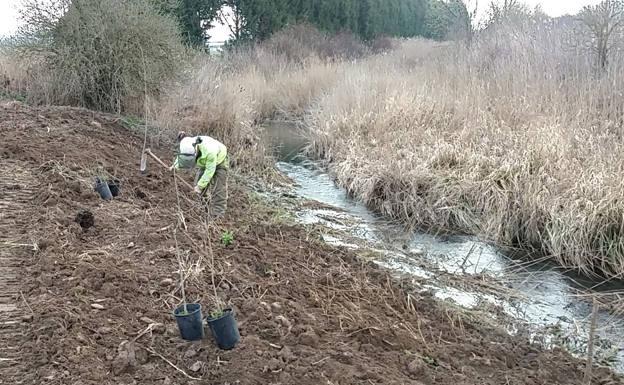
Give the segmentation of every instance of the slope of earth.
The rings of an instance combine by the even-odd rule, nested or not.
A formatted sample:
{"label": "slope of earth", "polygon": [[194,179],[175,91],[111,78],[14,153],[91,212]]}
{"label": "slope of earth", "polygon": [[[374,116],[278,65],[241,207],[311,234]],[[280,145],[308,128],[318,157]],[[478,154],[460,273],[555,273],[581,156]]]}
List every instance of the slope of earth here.
{"label": "slope of earth", "polygon": [[30,203],[36,182],[31,173],[18,162],[3,159],[0,163],[0,374],[0,384],[19,384],[22,380],[20,373],[27,369],[20,353],[20,346],[25,337],[21,324],[21,320],[28,321],[32,315],[25,305],[19,292],[21,270],[30,255],[32,255],[33,247],[29,245],[30,240],[27,233],[29,216],[24,214],[32,210]]}
{"label": "slope of earth", "polygon": [[[126,130],[115,117],[78,109],[54,107],[34,108],[13,102],[0,105],[1,165],[16,164],[31,175],[31,200],[20,216],[18,232],[38,246],[35,255],[24,254],[12,294],[22,292],[28,316],[19,318],[22,335],[15,337],[22,363],[20,377],[25,384],[315,384],[583,384],[584,364],[561,351],[546,351],[484,324],[477,319],[413,292],[409,282],[392,279],[388,272],[362,262],[353,252],[324,245],[316,233],[284,220],[278,204],[268,204],[257,199],[239,178],[232,178],[229,215],[217,224],[204,224],[200,208],[181,190],[180,210],[172,177],[153,161],[144,175],[138,171],[142,139]],[[181,341],[171,312],[182,300],[176,283],[179,272],[177,257],[190,261],[184,268],[188,298],[209,308],[216,295],[236,309],[242,337],[240,345],[232,351],[218,351],[209,335],[199,344]],[[121,180],[122,196],[106,203],[93,192],[92,177],[105,171]],[[592,385],[623,383],[606,369],[594,368]],[[234,232],[234,243],[227,248],[218,242],[225,230]],[[167,160],[167,148],[155,151]],[[84,229],[74,220],[80,211]],[[174,233],[178,221],[184,224]]]}

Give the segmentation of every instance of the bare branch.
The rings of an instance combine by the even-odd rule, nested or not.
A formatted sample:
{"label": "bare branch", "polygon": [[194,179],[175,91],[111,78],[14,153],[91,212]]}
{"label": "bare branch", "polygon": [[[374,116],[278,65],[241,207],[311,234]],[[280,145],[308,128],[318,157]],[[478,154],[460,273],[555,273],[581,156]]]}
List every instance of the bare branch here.
{"label": "bare branch", "polygon": [[585,39],[584,45],[590,47],[590,50],[597,55],[597,64],[600,69],[605,70],[608,64],[609,55],[616,44],[614,36],[619,35],[624,24],[624,2],[621,0],[605,0],[594,6],[586,6],[580,14],[579,19],[585,27],[588,34],[579,34],[579,38]]}

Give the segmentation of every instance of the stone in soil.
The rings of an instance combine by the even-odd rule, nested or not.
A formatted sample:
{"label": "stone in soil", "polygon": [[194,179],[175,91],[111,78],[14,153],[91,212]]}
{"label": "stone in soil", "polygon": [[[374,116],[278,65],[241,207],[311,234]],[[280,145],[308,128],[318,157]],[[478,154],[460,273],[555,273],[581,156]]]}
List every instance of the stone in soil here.
{"label": "stone in soil", "polygon": [[319,343],[319,337],[315,332],[311,331],[304,333],[299,336],[299,343],[310,347],[317,347]]}

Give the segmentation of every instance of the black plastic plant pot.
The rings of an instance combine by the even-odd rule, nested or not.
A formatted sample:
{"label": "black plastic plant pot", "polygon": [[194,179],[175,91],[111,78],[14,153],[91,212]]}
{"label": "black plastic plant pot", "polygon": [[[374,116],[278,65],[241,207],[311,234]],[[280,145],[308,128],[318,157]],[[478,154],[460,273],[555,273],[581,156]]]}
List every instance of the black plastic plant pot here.
{"label": "black plastic plant pot", "polygon": [[108,184],[110,190],[113,197],[116,197],[120,195],[120,181],[118,180],[112,180],[114,181],[109,181]]}
{"label": "black plastic plant pot", "polygon": [[96,185],[95,184],[95,189],[99,194],[102,199],[107,200],[111,200],[113,197],[111,191],[107,182],[97,180]]}
{"label": "black plastic plant pot", "polygon": [[203,319],[200,304],[187,304],[185,309],[184,305],[182,305],[175,310],[174,313],[180,332],[181,338],[188,341],[194,341],[201,340],[204,336]]}
{"label": "black plastic plant pot", "polygon": [[210,327],[213,336],[220,348],[224,350],[229,350],[234,348],[240,340],[240,336],[234,312],[232,309],[225,309],[220,317],[216,318],[208,318],[207,321]]}

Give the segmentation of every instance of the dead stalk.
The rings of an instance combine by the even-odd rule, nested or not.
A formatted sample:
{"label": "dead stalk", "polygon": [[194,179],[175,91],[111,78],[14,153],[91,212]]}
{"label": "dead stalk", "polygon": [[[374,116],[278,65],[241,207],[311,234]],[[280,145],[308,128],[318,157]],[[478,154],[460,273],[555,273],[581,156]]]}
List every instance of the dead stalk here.
{"label": "dead stalk", "polygon": [[151,348],[147,347],[145,349],[152,354],[157,356],[160,358],[179,372],[189,379],[198,381],[202,379],[200,378],[199,378],[191,376],[174,364],[169,360],[165,357]]}
{"label": "dead stalk", "polygon": [[186,297],[185,286],[184,265],[180,254],[180,250],[177,237],[177,231],[181,223],[180,222],[183,217],[183,213],[180,202],[180,198],[175,170],[174,168],[174,177],[173,177],[176,194],[177,204],[177,209],[178,215],[176,216],[177,220],[177,225],[173,229],[173,236],[175,244],[176,256],[178,264],[180,280],[180,288],[183,300],[184,312],[188,314],[187,303],[187,299]]}
{"label": "dead stalk", "polygon": [[31,314],[34,316],[35,314],[31,307],[27,301],[22,291],[20,289],[20,294],[22,298],[23,301],[28,308]]}

